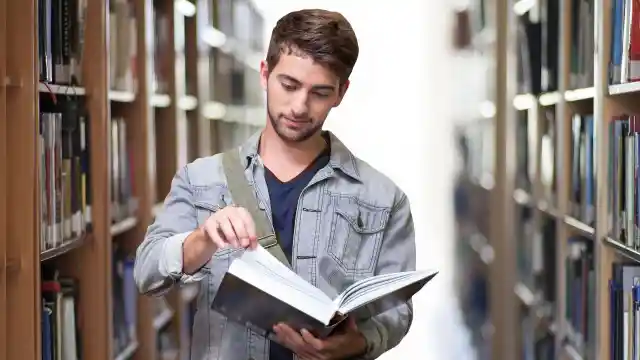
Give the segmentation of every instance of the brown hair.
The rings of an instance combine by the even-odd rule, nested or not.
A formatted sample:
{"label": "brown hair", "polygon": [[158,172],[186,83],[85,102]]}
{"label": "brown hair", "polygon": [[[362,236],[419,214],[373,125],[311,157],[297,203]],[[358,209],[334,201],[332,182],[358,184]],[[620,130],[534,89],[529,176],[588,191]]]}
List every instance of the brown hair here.
{"label": "brown hair", "polygon": [[359,48],[355,33],[350,24],[342,14],[320,9],[305,9],[292,12],[282,17],[275,26],[272,32],[266,60],[270,72],[277,64],[281,54],[287,52],[287,54],[295,53],[304,56],[309,56],[317,63],[327,68],[336,74],[340,79],[340,85],[344,84],[350,75],[358,58]]}

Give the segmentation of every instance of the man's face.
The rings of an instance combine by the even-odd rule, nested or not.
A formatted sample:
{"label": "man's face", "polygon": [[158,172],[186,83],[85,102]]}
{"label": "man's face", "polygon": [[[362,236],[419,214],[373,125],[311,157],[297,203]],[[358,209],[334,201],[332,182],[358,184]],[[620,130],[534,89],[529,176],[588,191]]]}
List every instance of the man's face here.
{"label": "man's face", "polygon": [[261,63],[261,82],[267,93],[267,108],[270,125],[274,128],[279,137],[288,142],[301,142],[308,139],[320,131],[330,110],[335,106],[339,106],[347,86],[344,84],[342,91],[339,87],[339,78],[329,70],[316,63],[309,57],[298,56],[294,53],[290,54],[282,53],[277,64],[269,74],[266,62]]}

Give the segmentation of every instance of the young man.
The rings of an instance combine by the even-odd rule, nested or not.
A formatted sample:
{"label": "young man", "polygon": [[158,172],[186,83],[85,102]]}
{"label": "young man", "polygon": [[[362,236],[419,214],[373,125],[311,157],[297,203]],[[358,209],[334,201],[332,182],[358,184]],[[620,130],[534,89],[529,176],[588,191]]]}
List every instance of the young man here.
{"label": "young man", "polygon": [[[348,79],[357,60],[359,49],[355,34],[347,20],[338,13],[321,10],[303,10],[290,13],[279,20],[273,31],[266,59],[261,65],[261,82],[267,93],[267,122],[265,128],[239,147],[241,165],[258,203],[262,215],[267,217],[293,270],[332,297],[356,280],[383,273],[413,270],[415,266],[415,247],[413,221],[407,197],[392,181],[352,154],[332,133],[321,129],[331,109],[339,105],[349,85]],[[221,154],[194,161],[177,172],[161,213],[157,217],[137,251],[135,278],[141,293],[163,295],[175,284],[199,282],[200,288],[192,342],[192,359],[260,360],[325,359],[374,359],[398,344],[408,331],[413,317],[411,302],[362,322],[349,322],[337,333],[325,339],[315,338],[306,331],[296,332],[283,323],[274,327],[272,336],[266,337],[211,310],[210,305],[230,262],[245,248],[256,247],[256,221],[247,210],[234,204],[226,181]]]}

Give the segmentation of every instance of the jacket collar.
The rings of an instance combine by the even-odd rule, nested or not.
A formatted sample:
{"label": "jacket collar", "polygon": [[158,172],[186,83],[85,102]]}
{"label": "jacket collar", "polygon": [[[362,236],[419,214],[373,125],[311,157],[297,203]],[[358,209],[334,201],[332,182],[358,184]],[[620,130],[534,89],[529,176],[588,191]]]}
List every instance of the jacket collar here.
{"label": "jacket collar", "polygon": [[[329,139],[331,152],[330,157],[329,164],[333,169],[337,169],[356,180],[361,181],[360,174],[358,170],[355,157],[336,135],[329,131],[325,130],[324,133]],[[245,161],[244,166],[247,167],[255,161],[261,161],[258,152],[259,142],[261,137],[262,131],[259,131],[255,133],[240,146],[240,153]]]}

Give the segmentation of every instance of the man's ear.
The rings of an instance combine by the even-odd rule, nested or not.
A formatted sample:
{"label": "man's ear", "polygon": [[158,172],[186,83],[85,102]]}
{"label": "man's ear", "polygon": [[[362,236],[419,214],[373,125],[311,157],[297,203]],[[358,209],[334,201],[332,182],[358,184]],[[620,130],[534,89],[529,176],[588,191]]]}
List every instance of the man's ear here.
{"label": "man's ear", "polygon": [[268,67],[266,60],[262,60],[260,64],[260,78],[261,84],[264,90],[268,89],[267,88],[268,78],[269,74]]}
{"label": "man's ear", "polygon": [[340,105],[344,96],[345,95],[350,84],[350,81],[347,79],[341,87],[340,85],[338,97],[336,101],[333,106],[334,107],[336,107]]}

